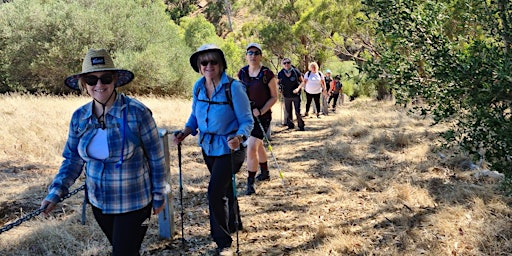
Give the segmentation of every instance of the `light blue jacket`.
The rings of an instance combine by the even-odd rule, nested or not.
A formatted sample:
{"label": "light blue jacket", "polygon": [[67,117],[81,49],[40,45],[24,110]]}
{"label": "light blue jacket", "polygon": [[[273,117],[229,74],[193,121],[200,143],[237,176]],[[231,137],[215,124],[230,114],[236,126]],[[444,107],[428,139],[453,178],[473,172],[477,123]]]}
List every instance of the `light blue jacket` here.
{"label": "light blue jacket", "polygon": [[249,101],[245,87],[242,83],[237,80],[233,80],[231,87],[232,102],[233,107],[225,103],[229,102],[224,86],[229,86],[229,79],[225,72],[221,75],[220,86],[216,86],[211,99],[208,99],[205,86],[205,78],[203,77],[196,81],[193,90],[192,112],[185,126],[191,128],[193,136],[197,135],[199,130],[198,144],[208,156],[219,156],[231,153],[227,143],[228,136],[242,135],[248,138],[253,127],[253,119]]}

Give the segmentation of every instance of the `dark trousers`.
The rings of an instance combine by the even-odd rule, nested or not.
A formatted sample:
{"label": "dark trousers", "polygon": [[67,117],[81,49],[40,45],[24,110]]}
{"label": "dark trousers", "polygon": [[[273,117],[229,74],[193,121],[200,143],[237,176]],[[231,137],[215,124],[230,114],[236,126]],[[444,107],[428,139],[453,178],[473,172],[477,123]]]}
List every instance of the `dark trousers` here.
{"label": "dark trousers", "polygon": [[149,205],[139,210],[120,214],[103,214],[99,208],[92,206],[93,213],[96,220],[102,230],[108,239],[113,248],[112,256],[136,256],[140,255],[139,251],[144,237],[146,233],[148,226],[142,224],[145,220],[149,218],[151,213],[151,202]]}
{"label": "dark trousers", "polygon": [[304,128],[304,122],[300,113],[300,110],[301,100],[299,95],[292,97],[285,97],[284,99],[285,109],[287,114],[286,123],[289,128],[294,128],[293,116],[292,109],[292,103],[295,110],[295,114],[297,118],[298,126],[300,128]]}
{"label": "dark trousers", "polygon": [[306,114],[310,112],[309,111],[311,104],[312,100],[314,100],[317,114],[318,116],[321,110],[320,105],[320,97],[321,93],[315,94],[311,94],[306,92]]}
{"label": "dark trousers", "polygon": [[[235,229],[235,214],[237,216],[239,227],[241,226],[241,220],[237,199],[235,202],[232,180],[232,158],[231,154],[219,156],[208,156],[203,152],[203,157],[210,173],[210,178],[207,195],[209,203],[210,221],[210,229],[212,238],[219,248],[230,247],[232,242],[231,234]],[[233,152],[233,157],[235,173],[239,171],[245,159],[246,148]]]}
{"label": "dark trousers", "polygon": [[329,105],[332,99],[333,101],[333,103],[332,108],[335,109],[336,107],[337,101],[339,97],[339,93],[332,93],[329,98],[328,103]]}

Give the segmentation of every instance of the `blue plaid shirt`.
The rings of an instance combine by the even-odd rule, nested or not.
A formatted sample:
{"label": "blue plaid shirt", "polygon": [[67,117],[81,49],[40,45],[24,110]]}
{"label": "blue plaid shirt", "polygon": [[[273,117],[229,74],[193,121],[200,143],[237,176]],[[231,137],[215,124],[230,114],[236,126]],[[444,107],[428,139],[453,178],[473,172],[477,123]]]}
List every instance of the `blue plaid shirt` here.
{"label": "blue plaid shirt", "polygon": [[[157,127],[150,110],[140,102],[122,94],[118,94],[112,107],[105,115],[105,120],[107,132],[109,156],[102,160],[94,159],[88,155],[87,148],[100,126],[92,112],[93,102],[86,104],[75,111],[71,119],[68,137],[63,153],[64,159],[58,173],[49,188],[49,193],[45,200],[57,203],[61,197],[67,194],[70,187],[80,175],[85,163],[87,192],[89,202],[106,214],[115,214],[129,212],[143,208],[153,201],[153,208],[163,205],[166,186],[166,171],[163,148],[159,136]],[[125,115],[127,122],[123,122]],[[128,110],[124,110],[128,104]],[[127,129],[122,129],[127,125]]]}
{"label": "blue plaid shirt", "polygon": [[[208,99],[204,85],[205,81],[204,76],[195,82],[193,92],[199,91],[198,95],[193,94],[192,111],[186,124],[193,132],[191,134],[195,136],[200,130],[199,144],[207,156],[219,156],[231,153],[227,142],[228,136],[239,135],[243,135],[249,137],[254,124],[250,104],[245,87],[242,83],[236,80],[232,82],[231,89],[233,108],[228,104],[208,104]],[[220,81],[220,86],[216,86],[215,90],[212,94],[211,101],[218,102],[228,102],[224,86],[229,86],[229,81],[226,73],[223,73]]]}

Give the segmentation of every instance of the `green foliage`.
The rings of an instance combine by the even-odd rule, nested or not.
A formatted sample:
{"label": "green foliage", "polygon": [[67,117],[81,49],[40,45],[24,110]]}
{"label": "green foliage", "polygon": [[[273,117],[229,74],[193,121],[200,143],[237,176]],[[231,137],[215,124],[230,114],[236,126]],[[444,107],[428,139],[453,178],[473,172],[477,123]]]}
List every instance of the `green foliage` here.
{"label": "green foliage", "polygon": [[185,41],[188,46],[192,49],[196,49],[200,46],[206,43],[213,43],[218,45],[222,41],[216,34],[215,27],[211,23],[207,21],[205,17],[201,15],[199,15],[193,18],[189,17],[182,18],[181,26],[185,32],[184,33]]}
{"label": "green foliage", "polygon": [[2,49],[0,60],[0,92],[24,91],[29,92],[64,93],[70,92],[63,84],[63,79],[70,74],[81,72],[82,59],[88,48],[107,48],[113,56],[116,66],[129,68],[135,71],[136,77],[133,83],[123,90],[137,92],[160,92],[182,94],[186,89],[185,85],[193,83],[193,75],[189,74],[188,56],[191,50],[178,38],[179,28],[170,21],[165,13],[165,7],[162,2],[144,1],[124,1],[120,0],[102,1],[70,1],[62,0],[46,1],[38,0],[34,1],[21,0],[0,5],[0,30]]}
{"label": "green foliage", "polygon": [[[512,177],[512,145],[511,106],[512,100],[510,68],[512,61],[511,47],[507,37],[510,20],[501,18],[511,14],[507,1],[488,2],[476,1],[420,1],[414,2],[392,1],[375,1],[367,0],[368,13],[378,13],[379,48],[381,56],[365,67],[372,79],[389,86],[396,93],[397,103],[405,104],[419,97],[427,104],[416,106],[417,110],[424,115],[431,114],[436,122],[445,122],[452,125],[450,130],[444,134],[447,146],[455,146],[472,155],[475,159],[488,161],[493,169],[502,172],[508,177]],[[461,5],[468,7],[461,11]]]}
{"label": "green foliage", "polygon": [[244,55],[245,57],[245,49],[242,45],[242,47],[236,43],[235,38],[230,34],[219,47],[223,50],[226,60],[228,64],[227,74],[233,77],[236,77],[240,68],[246,65]]}
{"label": "green foliage", "polygon": [[175,24],[180,24],[181,17],[185,17],[196,10],[198,10],[196,6],[198,2],[197,0],[166,0],[164,1],[167,6],[166,11]]}

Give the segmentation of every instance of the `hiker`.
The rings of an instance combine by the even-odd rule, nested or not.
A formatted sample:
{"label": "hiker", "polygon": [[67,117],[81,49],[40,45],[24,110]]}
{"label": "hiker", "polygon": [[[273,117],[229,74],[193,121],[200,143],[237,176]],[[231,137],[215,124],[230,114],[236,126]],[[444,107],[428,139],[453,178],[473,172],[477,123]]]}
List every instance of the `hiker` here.
{"label": "hiker", "polygon": [[337,101],[342,91],[342,84],[340,80],[340,75],[336,75],[334,78],[334,79],[330,84],[328,104],[330,104],[331,100],[333,100],[332,109],[333,112],[335,112],[336,108]]}
{"label": "hiker", "polygon": [[304,75],[303,85],[300,85],[305,88],[306,96],[306,110],[304,116],[308,117],[310,107],[313,100],[315,101],[316,112],[317,118],[320,118],[320,97],[326,95],[326,86],[323,74],[318,70],[319,68],[317,62],[312,62],[308,64],[309,70]]}
{"label": "hiker", "polygon": [[[201,46],[190,56],[190,64],[194,70],[203,76],[194,83],[193,92],[192,111],[185,125],[184,129],[175,135],[174,141],[177,145],[190,134],[196,136],[199,132],[198,143],[202,151],[203,158],[210,173],[210,179],[207,192],[209,207],[210,230],[212,238],[217,245],[217,252],[221,255],[230,255],[232,242],[231,233],[242,229],[242,224],[238,208],[232,185],[232,176],[239,171],[245,159],[246,149],[243,143],[248,137],[253,127],[253,120],[249,101],[245,87],[242,83],[227,76],[226,72],[227,66],[223,51],[213,44],[206,44]],[[238,228],[234,225],[238,221]]]}
{"label": "hiker", "polygon": [[329,97],[329,89],[330,85],[333,80],[331,76],[331,70],[327,69],[325,72],[325,76],[324,77],[326,89],[326,93],[322,95],[322,112],[324,115],[328,115],[329,109],[328,99]]}
{"label": "hiker", "polygon": [[301,90],[298,88],[302,81],[302,74],[291,64],[291,60],[288,58],[284,58],[282,61],[283,68],[281,70],[278,74],[278,79],[279,83],[284,99],[285,108],[287,113],[289,113],[286,118],[286,124],[289,130],[295,127],[293,120],[292,103],[296,114],[299,131],[305,131],[304,122],[301,116],[300,107],[301,103],[300,94]]}
{"label": "hiker", "polygon": [[[255,193],[254,183],[256,178],[259,182],[271,179],[270,178],[267,162],[267,154],[264,147],[263,139],[269,129],[272,117],[271,107],[276,103],[278,95],[277,92],[277,79],[272,71],[261,64],[262,56],[262,47],[257,43],[250,43],[246,48],[246,60],[248,64],[239,70],[238,75],[239,80],[243,82],[247,87],[247,91],[251,102],[251,107],[255,122],[247,143],[248,147],[247,152],[247,163],[248,173],[246,195],[251,195]],[[256,177],[258,166],[261,173]],[[264,131],[260,127],[262,126]]]}
{"label": "hiker", "polygon": [[58,172],[49,187],[49,192],[40,205],[46,215],[55,208],[60,199],[68,193],[69,189],[80,175],[85,165],[86,200],[91,206],[95,219],[112,246],[112,255],[138,255],[144,237],[148,227],[145,223],[151,214],[152,208],[154,216],[163,210],[167,184],[165,179],[166,173],[164,154],[155,121],[150,110],[139,101],[116,91],[116,89],[133,81],[134,75],[131,71],[115,68],[111,57],[105,49],[89,49],[83,61],[82,72],[65,78],[65,85],[72,89],[86,92],[93,100],[75,110],[72,116],[67,140],[63,153],[64,159]]}

